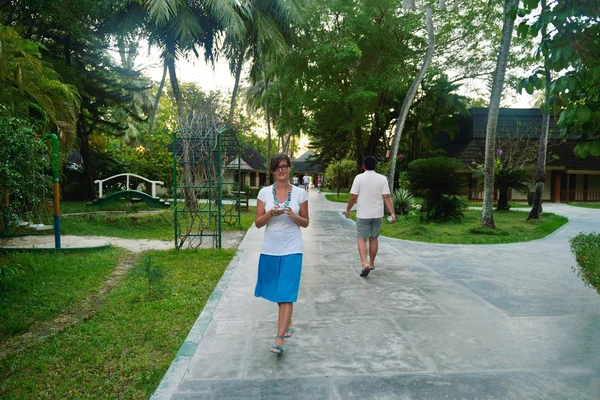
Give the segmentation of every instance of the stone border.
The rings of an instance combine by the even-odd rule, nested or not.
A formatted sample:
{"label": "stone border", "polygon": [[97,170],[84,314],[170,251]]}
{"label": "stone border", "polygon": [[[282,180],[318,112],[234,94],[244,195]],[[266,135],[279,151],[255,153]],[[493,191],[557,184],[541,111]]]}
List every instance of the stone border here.
{"label": "stone border", "polygon": [[244,251],[243,249],[238,249],[216,286],[179,350],[156,390],[150,399],[157,400],[170,399],[172,395],[186,374],[189,363],[205,331],[209,324],[234,271],[237,267]]}

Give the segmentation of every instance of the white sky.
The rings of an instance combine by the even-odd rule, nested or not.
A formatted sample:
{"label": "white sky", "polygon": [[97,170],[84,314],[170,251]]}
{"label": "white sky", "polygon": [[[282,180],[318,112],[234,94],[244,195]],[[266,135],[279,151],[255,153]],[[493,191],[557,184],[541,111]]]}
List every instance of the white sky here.
{"label": "white sky", "polygon": [[[231,92],[234,84],[234,78],[229,71],[228,63],[221,59],[215,62],[215,69],[208,65],[207,66],[203,59],[188,60],[182,59],[177,61],[176,65],[178,78],[182,82],[196,82],[203,88],[207,90],[221,90],[226,93]],[[149,55],[145,53],[140,54],[136,60],[139,66],[144,69],[145,74],[155,81],[160,81],[163,71],[163,67],[159,57],[159,53],[156,49],[152,49]]]}
{"label": "white sky", "polygon": [[[228,63],[222,58],[215,62],[214,69],[205,63],[203,59],[188,60],[182,59],[177,62],[177,71],[178,77],[181,82],[194,82],[199,84],[203,88],[207,90],[220,90],[225,93],[231,93],[234,85],[234,77],[230,74]],[[154,48],[149,55],[144,53],[137,57],[137,61],[140,67],[144,67],[145,74],[155,81],[160,81],[163,71],[158,52]],[[516,89],[505,86],[504,90],[507,95],[501,105],[502,107],[519,108],[532,108],[533,98],[524,91],[521,95],[516,94]],[[459,94],[465,95],[469,95],[469,87],[465,85],[458,90]],[[485,82],[473,82],[473,87],[485,87]],[[244,75],[242,75],[242,83],[243,85]],[[475,97],[471,92],[471,97]]]}

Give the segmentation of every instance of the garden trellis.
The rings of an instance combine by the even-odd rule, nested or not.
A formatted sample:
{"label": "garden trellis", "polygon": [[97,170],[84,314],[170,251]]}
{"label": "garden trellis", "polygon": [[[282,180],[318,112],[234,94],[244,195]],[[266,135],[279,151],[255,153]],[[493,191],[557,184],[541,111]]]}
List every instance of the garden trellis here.
{"label": "garden trellis", "polygon": [[[189,115],[179,123],[180,129],[174,132],[172,147],[174,162],[173,166],[174,226],[175,245],[177,249],[184,247],[198,248],[206,238],[212,240],[212,248],[221,248],[223,225],[239,226],[241,215],[241,179],[240,148],[236,131],[223,125],[217,118],[207,113],[200,112]],[[224,167],[234,171],[230,182],[224,179]]]}

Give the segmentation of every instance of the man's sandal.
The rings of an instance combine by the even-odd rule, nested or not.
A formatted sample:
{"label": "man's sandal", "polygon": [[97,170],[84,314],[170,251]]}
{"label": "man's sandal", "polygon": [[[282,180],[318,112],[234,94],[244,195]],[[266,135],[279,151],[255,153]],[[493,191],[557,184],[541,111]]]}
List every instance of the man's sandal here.
{"label": "man's sandal", "polygon": [[[284,353],[284,349],[282,346],[274,345],[270,347],[270,350],[271,352],[277,354],[277,355],[281,355]],[[281,338],[279,339],[285,340],[285,337],[280,335],[277,335],[276,338]]]}

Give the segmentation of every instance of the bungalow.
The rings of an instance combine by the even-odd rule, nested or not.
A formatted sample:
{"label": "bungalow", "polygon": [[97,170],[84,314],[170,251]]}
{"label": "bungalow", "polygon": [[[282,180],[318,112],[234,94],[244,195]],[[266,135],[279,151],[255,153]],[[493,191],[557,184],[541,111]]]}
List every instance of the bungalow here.
{"label": "bungalow", "polygon": [[[239,143],[236,136],[227,131],[223,134],[222,139],[221,154],[214,150],[208,151],[204,148],[209,147],[204,143],[202,138],[193,138],[188,144],[190,151],[188,163],[196,169],[200,170],[218,162],[219,154],[224,165],[222,178],[223,188],[223,192],[230,192],[237,191],[238,183],[240,188],[248,195],[254,196],[257,192],[259,188],[265,185],[267,174],[266,159],[254,148],[248,144]],[[183,158],[183,146],[179,141],[177,144],[177,157],[180,163]],[[169,143],[166,148],[172,153],[175,147],[173,143]]]}
{"label": "bungalow", "polygon": [[302,181],[302,177],[307,173],[311,178],[312,186],[316,187],[319,175],[322,175],[323,171],[322,167],[316,160],[316,155],[313,151],[309,150],[300,156],[292,161],[292,174],[298,176],[298,181],[301,185]]}
{"label": "bungalow", "polygon": [[[561,136],[560,131],[552,117],[550,121],[546,168],[546,179],[544,187],[543,200],[553,202],[600,202],[600,158],[589,156],[583,160],[574,155],[574,146],[581,141],[574,135]],[[470,175],[468,194],[468,198],[475,201],[483,199],[480,187],[481,177],[474,171],[484,163],[486,132],[488,108],[471,108],[470,116],[460,118],[458,122],[459,132],[452,138],[448,133],[441,133],[436,140],[437,146],[445,151],[448,156],[459,159],[463,164],[462,172]],[[532,178],[536,168],[542,115],[539,109],[507,109],[500,109],[497,128],[497,144],[499,157],[515,157],[524,168],[532,171]],[[510,195],[513,201],[527,201],[527,195],[515,192]],[[529,190],[534,191],[533,178]]]}
{"label": "bungalow", "polygon": [[242,190],[249,189],[251,196],[256,196],[260,188],[266,185],[267,177],[267,160],[254,148],[248,145],[240,145],[240,156],[235,156],[225,167],[223,180],[238,183],[238,177],[237,171],[239,163],[241,185]]}

